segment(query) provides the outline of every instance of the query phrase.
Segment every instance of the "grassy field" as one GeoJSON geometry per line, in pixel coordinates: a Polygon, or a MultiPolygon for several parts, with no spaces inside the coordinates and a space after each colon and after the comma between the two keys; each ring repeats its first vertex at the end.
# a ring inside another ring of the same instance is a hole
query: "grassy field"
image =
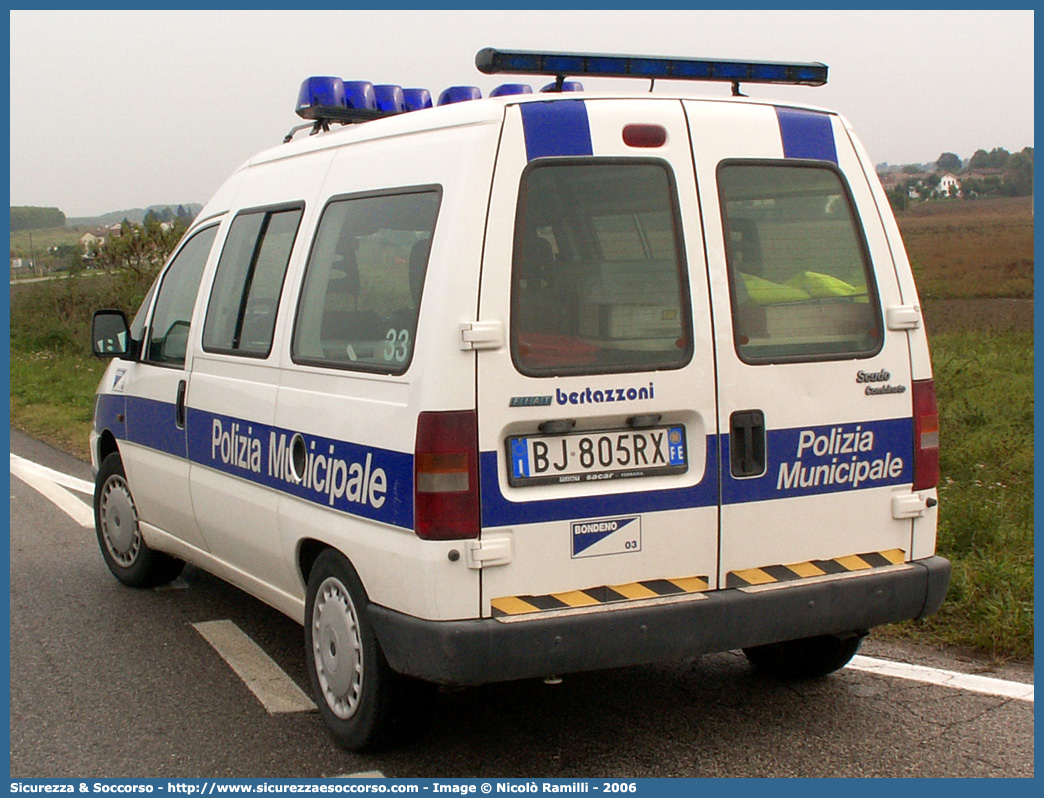
{"type": "Polygon", "coordinates": [[[29,231],[25,230],[10,232],[10,250],[26,256],[30,254],[30,234],[32,239],[32,248],[38,258],[49,248],[55,246],[76,244],[85,231],[83,228],[51,228],[29,231]]]}
{"type": "MultiPolygon", "coordinates": [[[[911,636],[929,643],[963,646],[999,659],[1033,659],[1033,475],[1033,337],[1024,313],[1020,324],[997,324],[977,298],[976,311],[951,324],[944,315],[932,327],[931,345],[941,418],[942,474],[938,551],[953,562],[953,581],[946,601],[936,617],[878,630],[878,634],[911,636]]],[[[104,275],[88,281],[81,278],[11,287],[11,424],[86,459],[94,392],[104,364],[87,356],[90,311],[99,307],[121,307],[133,311],[145,289],[104,275]]],[[[899,223],[915,263],[928,316],[935,297],[941,306],[978,297],[1032,297],[1032,222],[1028,203],[1020,200],[986,200],[974,202],[942,202],[922,206],[901,216],[899,223]]]]}
{"type": "Polygon", "coordinates": [[[1033,222],[1031,197],[986,199],[973,201],[939,201],[916,204],[897,216],[922,300],[979,297],[1008,297],[1033,298],[1033,222]]]}

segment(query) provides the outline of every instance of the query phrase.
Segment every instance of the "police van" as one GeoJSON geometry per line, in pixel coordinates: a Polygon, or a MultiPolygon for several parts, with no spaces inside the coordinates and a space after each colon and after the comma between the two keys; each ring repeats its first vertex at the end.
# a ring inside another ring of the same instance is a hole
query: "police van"
{"type": "Polygon", "coordinates": [[[742,648],[756,668],[795,678],[822,675],[844,666],[872,626],[933,614],[948,588],[949,562],[935,555],[939,459],[936,399],[919,301],[900,234],[869,158],[844,117],[826,110],[750,98],[739,90],[749,84],[822,85],[826,65],[485,50],[475,60],[482,73],[551,77],[544,89],[506,82],[484,98],[476,87],[450,87],[434,104],[428,91],[322,77],[303,82],[296,111],[306,122],[235,172],[199,214],[129,325],[119,311],[98,311],[92,334],[95,354],[112,358],[98,391],[91,445],[97,476],[95,513],[101,553],[117,580],[137,588],[171,581],[186,561],[217,575],[303,624],[308,671],[324,723],[339,743],[354,750],[387,741],[431,685],[469,685],[623,666],[742,648]],[[657,80],[731,82],[734,95],[700,99],[654,86],[657,80]],[[587,92],[575,78],[640,78],[634,93],[587,92]]]}

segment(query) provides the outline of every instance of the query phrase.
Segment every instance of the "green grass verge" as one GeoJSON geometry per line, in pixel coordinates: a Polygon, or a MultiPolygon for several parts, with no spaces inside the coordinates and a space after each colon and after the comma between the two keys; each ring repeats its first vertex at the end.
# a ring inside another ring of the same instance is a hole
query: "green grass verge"
{"type": "Polygon", "coordinates": [[[1033,659],[1034,580],[1033,514],[1034,502],[1033,336],[1031,332],[976,332],[939,334],[932,337],[933,363],[940,414],[941,455],[940,518],[937,552],[952,561],[953,572],[949,594],[939,613],[927,620],[900,625],[907,634],[930,641],[966,646],[998,658],[1033,659]]]}
{"type": "Polygon", "coordinates": [[[12,426],[85,460],[89,459],[88,437],[92,425],[94,392],[106,364],[83,355],[47,351],[37,352],[16,351],[12,346],[10,366],[11,386],[10,402],[12,426]]]}

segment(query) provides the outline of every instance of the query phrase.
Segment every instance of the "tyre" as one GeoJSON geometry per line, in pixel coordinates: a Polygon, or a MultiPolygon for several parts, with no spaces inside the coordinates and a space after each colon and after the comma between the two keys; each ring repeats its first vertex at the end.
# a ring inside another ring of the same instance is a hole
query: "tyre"
{"type": "Polygon", "coordinates": [[[335,550],[327,548],[315,561],[308,580],[305,620],[305,651],[308,672],[322,719],[336,742],[348,750],[371,750],[392,745],[413,728],[410,722],[423,715],[435,687],[400,675],[390,668],[381,651],[368,615],[368,600],[358,575],[345,557],[335,550]]]}
{"type": "Polygon", "coordinates": [[[743,651],[753,666],[759,670],[783,678],[797,679],[821,677],[840,669],[848,663],[859,649],[864,633],[854,633],[847,635],[829,635],[793,640],[747,648],[743,651]]]}
{"type": "Polygon", "coordinates": [[[184,566],[182,561],[147,546],[140,532],[136,508],[119,454],[114,452],[105,457],[98,472],[94,496],[94,515],[97,536],[102,555],[110,571],[119,581],[128,586],[138,588],[152,587],[168,583],[180,574],[184,566]]]}

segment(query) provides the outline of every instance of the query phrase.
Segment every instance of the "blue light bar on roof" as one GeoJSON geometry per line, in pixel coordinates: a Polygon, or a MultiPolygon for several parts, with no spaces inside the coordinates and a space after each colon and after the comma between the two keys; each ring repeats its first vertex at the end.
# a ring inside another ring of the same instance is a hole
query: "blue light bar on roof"
{"type": "Polygon", "coordinates": [[[297,115],[308,120],[313,120],[325,127],[331,121],[346,123],[364,121],[382,116],[382,112],[377,109],[373,84],[363,81],[346,82],[336,77],[310,77],[303,82],[299,93],[296,111],[297,115]]]}
{"type": "Polygon", "coordinates": [[[345,96],[342,78],[317,76],[308,78],[302,83],[298,96],[296,113],[303,118],[310,119],[320,118],[320,109],[326,107],[334,107],[345,108],[345,96]]]}
{"type": "Polygon", "coordinates": [[[494,97],[524,94],[532,94],[532,88],[528,84],[516,83],[506,83],[498,86],[491,91],[489,96],[494,97]]]}
{"type": "Polygon", "coordinates": [[[407,111],[414,111],[432,107],[432,103],[430,90],[422,88],[403,88],[405,106],[407,111]]]}
{"type": "Polygon", "coordinates": [[[375,91],[373,84],[367,81],[344,81],[345,103],[348,108],[359,110],[377,110],[375,91]]]}
{"type": "Polygon", "coordinates": [[[406,107],[404,93],[402,88],[397,85],[374,85],[376,107],[380,111],[387,114],[396,114],[406,112],[406,107]]]}
{"type": "Polygon", "coordinates": [[[577,81],[563,81],[559,88],[557,82],[553,82],[543,86],[540,90],[541,93],[563,92],[578,92],[583,91],[583,84],[577,81]]]}
{"type": "Polygon", "coordinates": [[[485,48],[476,54],[476,67],[485,74],[510,73],[573,76],[714,81],[737,83],[766,83],[818,86],[826,84],[828,67],[823,63],[772,62],[677,58],[673,57],[586,54],[578,53],[550,53],[501,50],[485,48]]]}
{"type": "Polygon", "coordinates": [[[481,99],[481,92],[478,87],[470,86],[451,86],[443,91],[439,97],[438,104],[439,106],[472,100],[481,99]]]}

